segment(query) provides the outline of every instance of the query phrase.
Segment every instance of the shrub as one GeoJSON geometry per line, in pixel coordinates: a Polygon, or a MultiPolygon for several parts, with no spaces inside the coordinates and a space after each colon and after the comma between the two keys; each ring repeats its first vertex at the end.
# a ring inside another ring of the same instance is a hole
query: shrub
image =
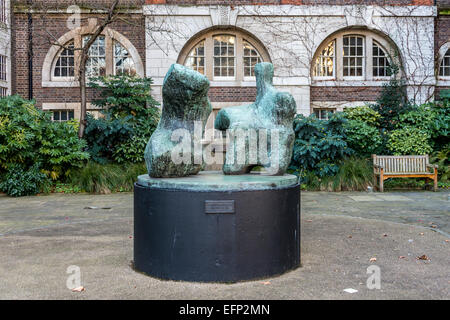
{"type": "Polygon", "coordinates": [[[290,167],[291,171],[306,178],[304,172],[310,172],[322,177],[329,175],[334,175],[338,172],[339,168],[336,162],[351,154],[352,150],[348,148],[345,138],[344,126],[347,120],[340,113],[336,113],[328,120],[319,120],[313,115],[306,117],[301,115],[297,115],[294,121],[295,141],[294,143],[293,156],[290,167]]]}
{"type": "Polygon", "coordinates": [[[158,109],[154,108],[160,104],[152,97],[151,92],[152,79],[146,77],[142,78],[125,74],[120,75],[106,76],[91,78],[90,86],[94,88],[100,89],[100,98],[93,101],[93,104],[104,110],[108,110],[115,118],[124,117],[131,115],[135,117],[140,118],[158,115],[158,109]]]}
{"type": "MultiPolygon", "coordinates": [[[[380,96],[375,104],[371,105],[372,109],[380,114],[379,124],[381,128],[388,131],[394,129],[399,121],[399,116],[410,109],[410,105],[407,99],[406,87],[403,80],[398,80],[394,77],[387,83],[383,84],[383,88],[380,96]]],[[[394,65],[392,68],[392,74],[396,75],[398,72],[398,67],[394,65]]]]}
{"type": "Polygon", "coordinates": [[[86,140],[88,145],[87,150],[91,156],[91,159],[99,163],[106,163],[114,160],[114,153],[117,147],[131,139],[134,132],[132,124],[129,122],[130,116],[122,118],[112,118],[110,114],[106,113],[104,118],[95,119],[92,115],[88,114],[86,118],[87,124],[84,137],[86,140]]]}
{"type": "Polygon", "coordinates": [[[429,143],[430,136],[426,132],[414,127],[404,127],[404,128],[391,131],[389,138],[387,148],[395,155],[420,155],[429,154],[432,150],[432,149],[429,143]]]}
{"type": "Polygon", "coordinates": [[[303,186],[303,188],[312,191],[366,191],[368,186],[372,184],[373,169],[370,162],[366,159],[352,158],[347,158],[339,162],[339,169],[336,175],[320,177],[312,172],[305,172],[303,178],[303,182],[307,182],[303,186]]]}
{"type": "Polygon", "coordinates": [[[101,97],[92,103],[103,109],[104,118],[95,119],[91,116],[87,117],[87,125],[85,131],[86,139],[88,143],[88,150],[93,160],[102,163],[112,162],[123,163],[131,162],[136,163],[142,162],[146,145],[151,135],[156,128],[159,118],[158,102],[151,96],[152,78],[142,78],[126,75],[92,78],[91,86],[101,89],[101,97]]]}
{"type": "Polygon", "coordinates": [[[345,118],[349,120],[353,120],[360,121],[372,126],[377,126],[379,122],[380,117],[379,113],[368,106],[360,106],[356,107],[353,107],[345,108],[344,111],[345,118]]]}
{"type": "Polygon", "coordinates": [[[47,191],[50,184],[50,180],[45,173],[41,172],[39,162],[27,169],[21,164],[14,163],[8,167],[8,169],[5,174],[3,174],[0,184],[0,189],[8,195],[11,196],[17,197],[21,196],[34,195],[38,193],[42,190],[47,191]]]}
{"type": "Polygon", "coordinates": [[[82,166],[84,162],[90,156],[82,150],[86,145],[84,140],[77,139],[77,125],[73,122],[69,123],[63,122],[51,122],[50,115],[34,107],[34,101],[27,101],[18,96],[12,96],[0,99],[0,173],[5,172],[10,167],[16,164],[21,164],[25,172],[36,163],[40,163],[40,168],[49,176],[54,180],[61,176],[67,175],[71,168],[82,166]]]}
{"type": "Polygon", "coordinates": [[[444,183],[446,183],[450,181],[450,144],[447,144],[443,149],[439,151],[434,153],[430,160],[430,162],[438,165],[438,170],[439,180],[444,183]]]}
{"type": "Polygon", "coordinates": [[[357,120],[349,120],[345,126],[347,136],[346,141],[349,147],[354,150],[356,154],[364,157],[381,152],[383,145],[383,140],[378,128],[369,125],[365,122],[357,120]]]}

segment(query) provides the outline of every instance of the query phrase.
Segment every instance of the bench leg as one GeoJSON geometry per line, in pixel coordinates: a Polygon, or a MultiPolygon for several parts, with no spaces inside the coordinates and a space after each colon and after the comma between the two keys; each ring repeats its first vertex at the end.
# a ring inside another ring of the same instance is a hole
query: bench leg
{"type": "Polygon", "coordinates": [[[434,192],[436,192],[438,188],[438,180],[437,169],[435,168],[434,181],[434,192]]]}
{"type": "Polygon", "coordinates": [[[380,185],[379,190],[380,192],[384,192],[384,180],[382,175],[380,175],[380,180],[379,187],[380,185]]]}

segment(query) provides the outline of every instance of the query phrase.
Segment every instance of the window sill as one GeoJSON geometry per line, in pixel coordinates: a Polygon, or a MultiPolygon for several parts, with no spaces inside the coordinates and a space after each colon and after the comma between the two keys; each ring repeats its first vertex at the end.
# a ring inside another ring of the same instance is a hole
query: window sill
{"type": "Polygon", "coordinates": [[[450,77],[445,78],[443,77],[439,77],[437,81],[436,86],[450,86],[450,77]]]}
{"type": "Polygon", "coordinates": [[[75,80],[71,80],[69,81],[42,81],[42,87],[53,87],[57,88],[58,87],[79,87],[79,82],[75,80]]]}
{"type": "Polygon", "coordinates": [[[362,86],[375,86],[373,87],[381,86],[391,79],[387,78],[385,79],[362,80],[355,79],[333,80],[327,80],[313,79],[311,85],[312,86],[321,87],[321,86],[325,87],[348,86],[353,86],[357,87],[362,86]]]}

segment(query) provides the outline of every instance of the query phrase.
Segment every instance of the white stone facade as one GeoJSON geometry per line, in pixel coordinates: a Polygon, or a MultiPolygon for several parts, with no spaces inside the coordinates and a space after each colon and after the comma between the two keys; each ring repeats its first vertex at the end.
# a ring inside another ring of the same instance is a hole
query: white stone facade
{"type": "Polygon", "coordinates": [[[4,21],[0,21],[0,55],[6,56],[6,80],[0,79],[0,87],[4,90],[3,95],[11,95],[11,39],[10,16],[10,0],[5,0],[1,3],[0,8],[4,15],[4,21]]]}
{"type": "MultiPolygon", "coordinates": [[[[146,75],[154,78],[154,95],[161,101],[161,86],[165,75],[170,65],[179,61],[179,56],[187,42],[201,32],[213,28],[230,28],[237,27],[250,33],[265,46],[275,70],[274,84],[281,90],[290,92],[295,98],[297,105],[297,112],[308,115],[311,111],[310,85],[348,86],[380,86],[386,81],[368,81],[364,79],[345,81],[334,80],[319,84],[311,77],[311,68],[314,55],[325,39],[329,38],[333,33],[350,28],[356,28],[379,34],[392,44],[398,52],[402,68],[402,75],[408,86],[409,98],[420,104],[432,98],[435,84],[434,19],[438,13],[435,6],[401,6],[389,7],[367,6],[332,6],[328,5],[306,6],[293,6],[287,5],[269,6],[201,6],[153,5],[146,5],[143,10],[146,20],[146,75]]],[[[210,86],[232,86],[237,84],[229,83],[216,83],[212,81],[210,86]]],[[[251,87],[256,83],[246,83],[251,87]]]]}

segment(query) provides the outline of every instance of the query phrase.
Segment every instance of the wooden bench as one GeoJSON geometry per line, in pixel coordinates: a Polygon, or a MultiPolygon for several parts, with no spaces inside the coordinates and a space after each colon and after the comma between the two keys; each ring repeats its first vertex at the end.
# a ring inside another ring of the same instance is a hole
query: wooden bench
{"type": "Polygon", "coordinates": [[[384,180],[391,178],[398,178],[421,177],[434,180],[434,191],[437,191],[437,170],[438,166],[436,165],[429,164],[429,155],[416,155],[396,156],[372,155],[373,160],[374,174],[373,178],[375,187],[377,184],[377,176],[379,176],[379,191],[383,193],[383,186],[384,180]],[[434,172],[429,172],[430,168],[434,172]]]}

